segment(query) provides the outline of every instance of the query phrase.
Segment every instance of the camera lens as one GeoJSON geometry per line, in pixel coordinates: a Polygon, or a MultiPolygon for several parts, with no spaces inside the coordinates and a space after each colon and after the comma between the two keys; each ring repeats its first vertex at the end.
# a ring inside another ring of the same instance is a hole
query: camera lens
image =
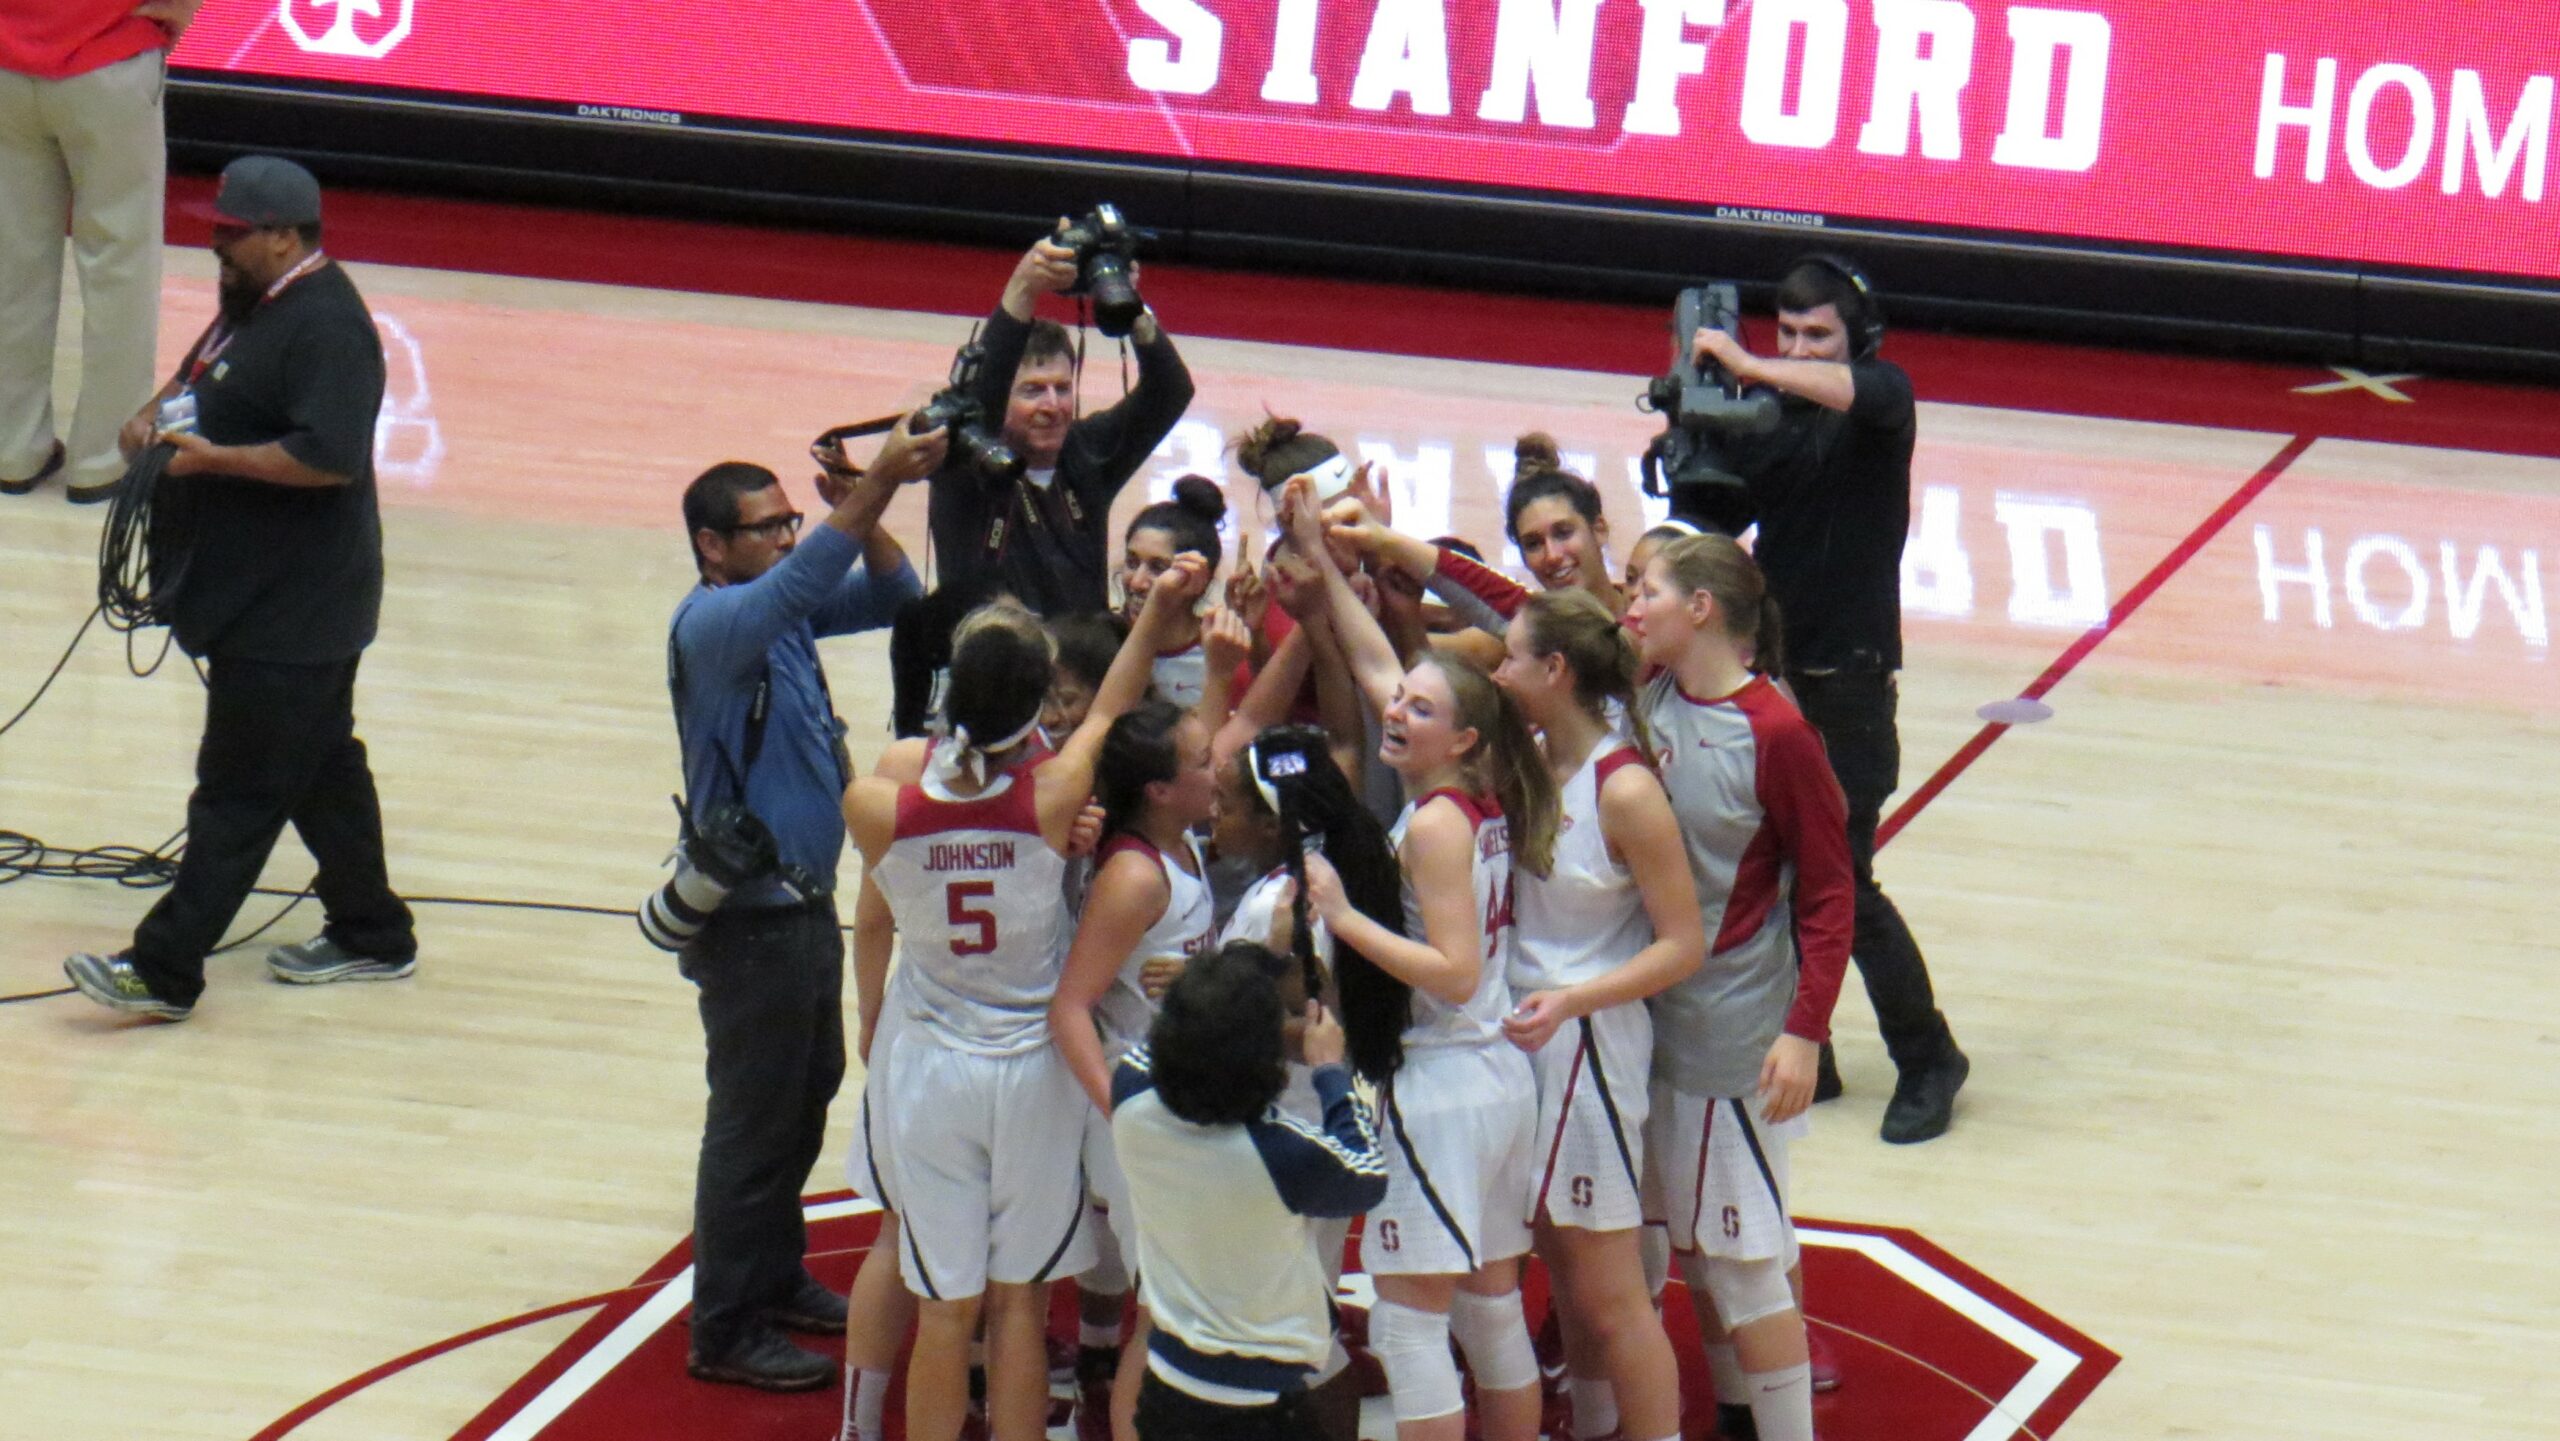
{"type": "Polygon", "coordinates": [[[966,433],[973,453],[971,463],[981,477],[992,482],[1007,482],[1020,478],[1026,469],[1024,462],[1010,446],[980,429],[973,428],[966,433]]]}
{"type": "Polygon", "coordinates": [[[1119,255],[1098,255],[1088,266],[1085,278],[1092,296],[1096,326],[1105,336],[1116,338],[1128,336],[1145,307],[1129,274],[1127,261],[1119,255]]]}

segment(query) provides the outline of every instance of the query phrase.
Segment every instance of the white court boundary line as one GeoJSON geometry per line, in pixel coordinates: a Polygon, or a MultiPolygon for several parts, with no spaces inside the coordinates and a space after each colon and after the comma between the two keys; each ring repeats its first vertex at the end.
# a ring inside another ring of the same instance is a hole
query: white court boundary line
{"type": "MultiPolygon", "coordinates": [[[[683,1269],[490,1436],[489,1441],[534,1441],[548,1426],[691,1301],[695,1269],[689,1265],[683,1269]]],[[[804,1220],[815,1222],[878,1211],[877,1204],[858,1197],[804,1206],[804,1220]]]]}
{"type": "MultiPolygon", "coordinates": [[[[1885,1236],[1801,1226],[1796,1230],[1802,1244],[1854,1251],[1871,1260],[2030,1359],[2030,1369],[1968,1434],[1965,1441],[2004,1441],[2026,1425],[2082,1363],[2080,1356],[1885,1236]]],[[[489,1441],[532,1441],[684,1307],[692,1297],[694,1268],[686,1266],[491,1435],[489,1441]]],[[[803,1217],[811,1223],[877,1212],[877,1204],[859,1197],[806,1205],[803,1217]]]]}
{"type": "Polygon", "coordinates": [[[2004,1397],[1993,1403],[1990,1413],[1968,1433],[1964,1441],[2004,1441],[2023,1427],[2079,1367],[2082,1357],[1884,1236],[1799,1226],[1796,1230],[1801,1243],[1854,1251],[1867,1257],[2030,1359],[2030,1368],[2004,1397]]]}

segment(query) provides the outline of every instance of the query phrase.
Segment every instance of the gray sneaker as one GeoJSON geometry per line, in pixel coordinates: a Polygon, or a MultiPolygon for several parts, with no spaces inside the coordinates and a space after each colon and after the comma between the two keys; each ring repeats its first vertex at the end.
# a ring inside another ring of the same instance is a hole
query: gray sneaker
{"type": "Polygon", "coordinates": [[[171,1003],[157,996],[135,970],[128,955],[102,956],[81,952],[65,959],[64,973],[82,995],[112,1010],[174,1022],[188,1019],[193,1006],[171,1003]]]}
{"type": "Polygon", "coordinates": [[[415,957],[396,960],[359,956],[344,949],[323,935],[301,943],[276,948],[266,956],[271,975],[278,981],[297,984],[317,984],[341,981],[379,981],[406,978],[415,970],[415,957]]]}

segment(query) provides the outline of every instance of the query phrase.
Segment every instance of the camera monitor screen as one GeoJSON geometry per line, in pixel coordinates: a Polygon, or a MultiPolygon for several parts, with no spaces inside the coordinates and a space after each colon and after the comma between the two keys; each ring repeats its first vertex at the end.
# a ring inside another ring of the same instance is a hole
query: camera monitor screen
{"type": "Polygon", "coordinates": [[[2559,47],[2524,9],[2459,0],[2345,6],[2333,0],[1151,0],[826,0],[788,5],[727,0],[255,0],[206,7],[175,58],[196,79],[243,79],[555,114],[572,123],[909,137],[1160,159],[1169,166],[1263,167],[1435,187],[1514,189],[1803,227],[1909,227],[2275,256],[2348,266],[2560,280],[2560,200],[2547,201],[2559,47]]]}

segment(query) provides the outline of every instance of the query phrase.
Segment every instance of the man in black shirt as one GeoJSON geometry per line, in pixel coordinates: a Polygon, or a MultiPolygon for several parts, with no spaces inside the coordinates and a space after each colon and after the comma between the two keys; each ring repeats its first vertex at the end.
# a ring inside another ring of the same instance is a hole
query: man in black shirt
{"type": "MultiPolygon", "coordinates": [[[[1803,712],[1822,734],[1846,798],[1857,885],[1854,955],[1900,1077],[1880,1132],[1890,1143],[1922,1142],[1944,1132],[1969,1066],[1936,1005],[1924,959],[1904,920],[1873,877],[1873,851],[1883,803],[1899,784],[1896,674],[1901,666],[1900,559],[1909,524],[1910,465],[1917,431],[1913,388],[1902,368],[1877,356],[1883,318],[1862,274],[1837,257],[1808,257],[1787,274],[1778,292],[1779,357],[1754,357],[1723,331],[1701,331],[1695,349],[1744,383],[1771,386],[1784,400],[1784,420],[1775,435],[1735,446],[1733,459],[1748,485],[1759,528],[1755,554],[1783,616],[1785,676],[1803,712]]],[[[1838,1081],[1826,1046],[1822,1089],[1837,1095],[1838,1081]]]]}
{"type": "Polygon", "coordinates": [[[936,565],[936,591],[903,614],[892,637],[893,723],[899,735],[921,734],[927,720],[933,674],[947,664],[950,632],[965,611],[999,593],[1009,593],[1039,615],[1055,617],[1107,609],[1111,503],[1185,412],[1195,391],[1189,371],[1151,309],[1141,314],[1129,336],[1138,364],[1137,383],[1117,404],[1080,418],[1075,414],[1077,375],[1072,339],[1062,325],[1033,316],[1039,295],[1069,291],[1078,279],[1073,252],[1043,239],[1027,250],[977,337],[984,351],[974,392],[989,416],[1001,416],[1003,438],[1026,463],[1026,476],[1017,482],[985,482],[955,464],[933,477],[927,509],[936,565]]]}
{"type": "Polygon", "coordinates": [[[182,1021],[204,988],[204,961],[246,898],[288,820],[319,864],[314,888],[326,911],[322,935],[267,956],[275,978],[298,983],[407,977],[415,966],[413,918],[387,882],[378,799],[363,743],[355,736],[352,697],[359,657],[375,636],[384,579],[371,446],[384,387],[384,361],[374,322],[347,275],[320,251],[320,190],[310,173],[286,160],[252,155],[224,170],[212,243],[221,267],[221,312],[166,386],[123,431],[129,455],[154,442],[171,446],[160,500],[191,520],[183,580],[171,596],[171,627],[182,650],[207,662],[207,716],[188,813],[188,841],[171,888],[145,917],[124,954],[71,956],[65,972],[86,996],[118,1011],[182,1021]]]}

